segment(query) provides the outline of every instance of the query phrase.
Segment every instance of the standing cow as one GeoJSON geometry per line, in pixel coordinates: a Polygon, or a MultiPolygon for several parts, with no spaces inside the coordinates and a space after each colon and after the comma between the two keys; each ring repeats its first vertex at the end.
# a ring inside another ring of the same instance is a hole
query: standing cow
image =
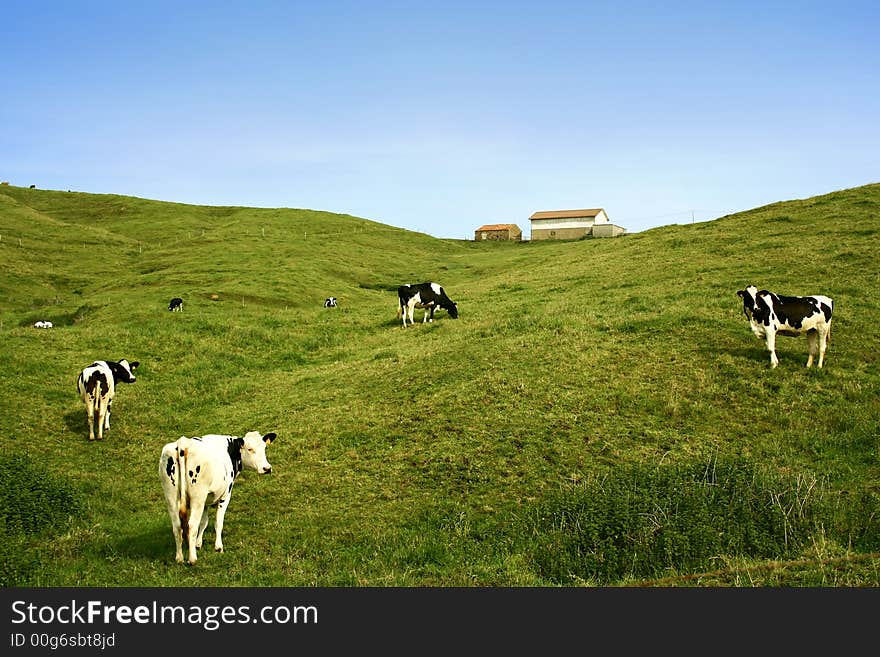
{"type": "Polygon", "coordinates": [[[175,311],[182,312],[183,306],[183,299],[178,297],[171,299],[169,303],[168,310],[171,311],[175,311]]]}
{"type": "Polygon", "coordinates": [[[182,546],[185,539],[188,547],[188,563],[194,565],[197,560],[197,549],[202,547],[203,536],[209,517],[206,506],[216,506],[215,531],[215,550],[223,553],[222,532],[224,519],[236,478],[244,468],[262,474],[270,474],[272,468],[266,457],[266,446],[276,440],[276,434],[272,432],[262,435],[256,431],[250,431],[242,438],[236,436],[213,434],[194,437],[182,437],[163,446],[159,462],[159,472],[176,546],[175,560],[179,563],[183,562],[182,546]]]}
{"type": "Polygon", "coordinates": [[[446,310],[453,319],[458,319],[457,304],[450,299],[441,285],[433,282],[428,282],[417,284],[406,284],[399,287],[398,292],[399,303],[398,308],[398,318],[402,318],[405,329],[408,316],[410,324],[413,324],[413,315],[415,307],[424,308],[423,323],[432,322],[434,313],[438,307],[446,310]]]}
{"type": "Polygon", "coordinates": [[[809,355],[806,365],[809,369],[813,364],[814,358],[818,355],[818,368],[822,368],[831,330],[833,303],[832,299],[823,295],[801,296],[784,296],[765,290],[758,290],[756,286],[750,285],[736,293],[743,301],[743,312],[749,321],[751,329],[755,336],[763,340],[770,355],[771,368],[778,367],[778,359],[775,350],[776,335],[794,336],[806,334],[809,350],[809,355]]]}
{"type": "Polygon", "coordinates": [[[102,440],[104,430],[110,428],[110,410],[116,389],[116,384],[120,382],[134,383],[136,378],[133,372],[139,365],[138,360],[130,363],[125,359],[118,361],[99,360],[84,368],[77,378],[77,390],[86,407],[89,424],[89,440],[95,440],[95,423],[97,419],[98,440],[102,440]]]}
{"type": "Polygon", "coordinates": [[[337,299],[334,297],[327,297],[324,302],[323,307],[328,308],[333,307],[337,307],[337,299]]]}

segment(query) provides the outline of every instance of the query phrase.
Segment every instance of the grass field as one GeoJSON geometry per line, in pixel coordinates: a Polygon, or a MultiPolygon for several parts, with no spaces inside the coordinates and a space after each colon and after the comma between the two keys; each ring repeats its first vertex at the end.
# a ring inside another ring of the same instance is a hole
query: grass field
{"type": "Polygon", "coordinates": [[[129,197],[0,187],[0,414],[0,579],[5,586],[880,586],[880,295],[876,294],[880,259],[880,183],[801,200],[786,201],[701,223],[668,226],[622,237],[561,242],[487,243],[439,239],[360,218],[310,210],[191,206],[129,197]],[[224,527],[225,554],[213,553],[213,517],[196,567],[178,565],[157,469],[161,445],[182,435],[243,434],[251,429],[279,434],[268,450],[273,475],[242,474],[236,485],[224,527]],[[835,301],[834,329],[823,370],[806,369],[806,339],[780,337],[777,370],[746,323],[736,291],[750,284],[787,294],[827,294],[835,301]],[[77,373],[95,359],[140,360],[137,383],[119,387],[106,440],[89,442],[85,411],[74,386],[77,373]],[[459,320],[438,311],[434,323],[402,328],[396,314],[398,284],[439,281],[459,307],[459,320]],[[168,313],[168,299],[183,297],[184,312],[168,313]],[[49,331],[31,327],[38,318],[55,323],[49,331]],[[338,308],[322,308],[326,296],[338,297],[338,308]]]}

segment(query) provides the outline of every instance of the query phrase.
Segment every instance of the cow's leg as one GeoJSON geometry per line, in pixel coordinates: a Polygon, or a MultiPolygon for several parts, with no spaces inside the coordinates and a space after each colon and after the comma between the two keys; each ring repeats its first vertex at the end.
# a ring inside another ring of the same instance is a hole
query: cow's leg
{"type": "MultiPolygon", "coordinates": [[[[413,323],[413,317],[415,306],[415,300],[411,299],[407,304],[406,313],[408,316],[408,318],[411,326],[413,323]]],[[[406,325],[406,321],[404,321],[404,326],[406,325]]]]}
{"type": "Polygon", "coordinates": [[[830,334],[830,325],[823,330],[818,330],[818,350],[819,354],[818,365],[818,369],[823,367],[825,355],[830,334]]]}
{"type": "Polygon", "coordinates": [[[182,544],[183,540],[182,529],[180,517],[176,495],[166,492],[166,501],[176,546],[175,557],[176,562],[181,563],[183,562],[182,544]]]}
{"type": "Polygon", "coordinates": [[[771,368],[776,368],[778,365],[778,359],[775,350],[775,332],[768,330],[766,333],[766,347],[770,354],[770,358],[771,368]]]}
{"type": "Polygon", "coordinates": [[[207,526],[209,519],[209,513],[203,511],[197,535],[196,544],[197,549],[201,549],[203,542],[203,536],[207,526]]]}
{"type": "Polygon", "coordinates": [[[231,490],[230,493],[218,503],[217,507],[215,523],[215,551],[223,553],[222,532],[226,509],[231,495],[231,490]]]}
{"type": "Polygon", "coordinates": [[[105,413],[104,418],[105,416],[105,429],[110,429],[110,413],[112,405],[113,399],[109,397],[107,400],[105,413]]]}
{"type": "Polygon", "coordinates": [[[809,354],[806,366],[808,368],[812,367],[815,357],[819,352],[819,339],[818,332],[816,329],[812,329],[806,332],[809,354]]]}
{"type": "Polygon", "coordinates": [[[98,434],[97,436],[98,440],[102,440],[104,431],[108,421],[107,419],[108,407],[106,397],[102,397],[97,400],[97,416],[98,434]]]}
{"type": "Polygon", "coordinates": [[[86,406],[87,414],[89,425],[89,440],[91,441],[95,440],[95,434],[94,430],[95,418],[96,405],[95,401],[91,398],[87,398],[86,402],[86,406]]]}
{"type": "Polygon", "coordinates": [[[197,552],[198,536],[201,523],[205,510],[205,501],[196,497],[191,502],[189,517],[187,542],[188,544],[188,560],[191,565],[195,564],[197,560],[197,552]]]}

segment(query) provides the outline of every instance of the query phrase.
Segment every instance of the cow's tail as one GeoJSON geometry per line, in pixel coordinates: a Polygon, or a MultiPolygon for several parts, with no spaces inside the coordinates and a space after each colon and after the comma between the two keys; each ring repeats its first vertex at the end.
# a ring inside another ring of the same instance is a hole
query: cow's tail
{"type": "Polygon", "coordinates": [[[188,478],[187,463],[188,447],[189,440],[183,437],[177,441],[176,450],[176,457],[178,475],[177,479],[178,505],[178,513],[183,537],[186,541],[189,534],[188,527],[188,478]]]}

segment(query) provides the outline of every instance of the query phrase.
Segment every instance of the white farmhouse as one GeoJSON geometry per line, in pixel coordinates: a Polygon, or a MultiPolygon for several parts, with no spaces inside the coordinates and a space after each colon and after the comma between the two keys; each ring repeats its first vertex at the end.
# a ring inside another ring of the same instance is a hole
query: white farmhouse
{"type": "Polygon", "coordinates": [[[535,212],[530,218],[531,226],[531,240],[576,239],[587,236],[604,237],[611,237],[623,234],[626,230],[610,222],[603,208],[589,209],[546,211],[535,212]]]}

